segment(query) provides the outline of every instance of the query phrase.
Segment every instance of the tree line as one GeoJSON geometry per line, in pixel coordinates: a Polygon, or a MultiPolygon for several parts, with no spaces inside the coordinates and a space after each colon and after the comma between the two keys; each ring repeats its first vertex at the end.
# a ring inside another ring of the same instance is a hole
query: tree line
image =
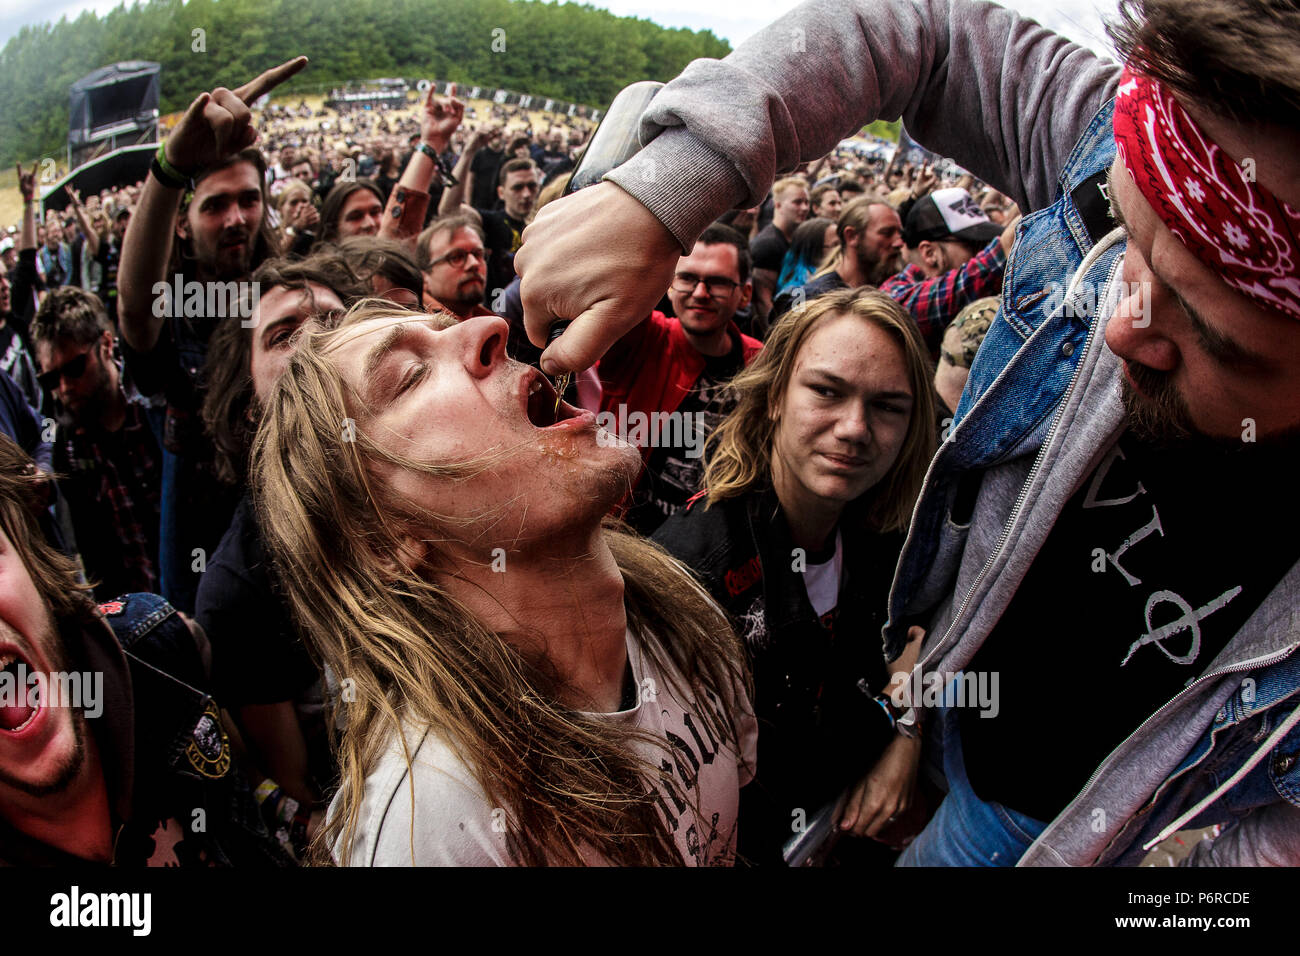
{"type": "Polygon", "coordinates": [[[589,5],[519,0],[150,0],[117,7],[102,17],[88,10],[75,19],[25,27],[0,50],[0,166],[11,166],[16,158],[61,154],[67,137],[70,84],[99,67],[126,60],[152,60],[161,64],[161,113],[183,110],[198,93],[222,84],[232,87],[293,56],[306,54],[312,63],[276,95],[322,89],[332,84],[383,76],[426,77],[514,90],[604,108],[623,86],[642,79],[669,80],[695,58],[726,56],[731,46],[711,32],[664,28],[648,20],[617,16],[589,5]]]}

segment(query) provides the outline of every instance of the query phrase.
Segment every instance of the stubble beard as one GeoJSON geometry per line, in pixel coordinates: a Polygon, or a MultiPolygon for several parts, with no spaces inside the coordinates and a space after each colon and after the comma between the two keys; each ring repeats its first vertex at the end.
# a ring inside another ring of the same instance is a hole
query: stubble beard
{"type": "MultiPolygon", "coordinates": [[[[64,792],[80,776],[86,761],[85,718],[81,713],[70,711],[74,740],[73,750],[58,768],[53,778],[43,783],[36,783],[11,775],[0,765],[0,786],[6,786],[32,797],[41,798],[64,792]]],[[[43,633],[39,643],[53,671],[65,673],[68,669],[61,642],[61,636],[55,627],[52,617],[47,610],[43,633]]],[[[29,642],[15,641],[21,646],[29,642]]],[[[54,716],[47,715],[46,720],[54,716]]]]}
{"type": "Polygon", "coordinates": [[[255,245],[257,241],[257,231],[252,231],[245,237],[243,250],[233,259],[224,247],[220,245],[220,240],[228,237],[223,235],[213,247],[201,249],[195,243],[194,248],[198,262],[200,277],[209,281],[220,282],[238,281],[247,278],[251,273],[255,245]]]}
{"type": "Polygon", "coordinates": [[[1197,430],[1186,402],[1176,390],[1168,373],[1162,373],[1140,364],[1125,362],[1128,373],[1140,388],[1134,388],[1126,376],[1121,378],[1121,396],[1125,412],[1127,432],[1140,441],[1166,450],[1193,451],[1211,455],[1228,455],[1248,453],[1253,449],[1300,453],[1300,429],[1293,428],[1281,433],[1248,441],[1239,436],[1209,436],[1197,430]]]}
{"type": "Polygon", "coordinates": [[[251,274],[253,253],[251,236],[248,242],[236,260],[225,260],[230,263],[227,267],[218,270],[216,277],[218,281],[226,282],[243,279],[251,274]]]}
{"type": "MultiPolygon", "coordinates": [[[[75,407],[67,409],[69,416],[78,426],[90,428],[99,422],[101,414],[108,408],[113,396],[113,387],[107,370],[101,365],[99,369],[100,379],[92,393],[82,402],[75,407]]],[[[95,362],[101,361],[97,355],[95,362]]]]}
{"type": "Polygon", "coordinates": [[[1187,405],[1177,393],[1167,375],[1136,363],[1125,363],[1128,375],[1121,379],[1121,393],[1129,433],[1141,441],[1161,447],[1177,447],[1187,445],[1196,434],[1187,405]],[[1129,381],[1129,375],[1138,384],[1138,389],[1129,381]]]}
{"type": "Polygon", "coordinates": [[[463,286],[458,284],[454,301],[459,310],[463,310],[466,315],[476,307],[482,305],[485,300],[486,290],[486,282],[484,281],[477,292],[469,292],[464,290],[471,288],[469,284],[463,286]]]}
{"type": "Polygon", "coordinates": [[[35,798],[41,798],[64,792],[80,775],[85,763],[86,754],[84,717],[75,713],[72,717],[72,725],[74,737],[74,749],[59,767],[53,779],[45,783],[36,783],[13,776],[0,767],[0,786],[7,786],[35,798]]]}

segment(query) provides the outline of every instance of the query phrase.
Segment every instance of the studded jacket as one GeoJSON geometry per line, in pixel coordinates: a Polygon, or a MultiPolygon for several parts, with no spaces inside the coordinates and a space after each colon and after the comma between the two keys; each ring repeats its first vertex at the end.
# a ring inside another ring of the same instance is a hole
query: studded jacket
{"type": "Polygon", "coordinates": [[[811,606],[801,574],[808,557],[795,546],[775,492],[769,487],[707,506],[701,495],[662,525],[652,538],[688,566],[735,621],[755,677],[754,705],[759,722],[758,771],[755,783],[742,794],[740,855],[759,862],[778,862],[781,844],[791,835],[792,813],[801,808],[808,817],[865,774],[890,738],[888,718],[872,697],[883,690],[887,676],[878,641],[887,592],[903,535],[844,531],[838,606],[821,620],[811,606]]]}
{"type": "MultiPolygon", "coordinates": [[[[222,727],[217,704],[201,687],[206,683],[206,640],[191,630],[168,603],[156,594],[129,594],[100,606],[100,621],[60,627],[70,671],[103,675],[102,693],[85,720],[98,749],[106,781],[114,839],[112,866],[290,866],[293,862],[269,833],[222,727]]],[[[0,866],[88,866],[92,861],[30,838],[0,819],[0,866]]]]}

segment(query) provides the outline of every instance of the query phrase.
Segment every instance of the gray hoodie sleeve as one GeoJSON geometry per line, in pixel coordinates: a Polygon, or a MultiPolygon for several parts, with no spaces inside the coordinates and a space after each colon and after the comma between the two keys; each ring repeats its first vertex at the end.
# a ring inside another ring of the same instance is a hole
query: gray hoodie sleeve
{"type": "Polygon", "coordinates": [[[1026,213],[1051,202],[1059,175],[1081,132],[1116,86],[1120,67],[1004,8],[970,0],[809,0],[764,29],[723,60],[697,60],[658,94],[642,117],[641,140],[649,145],[608,177],[648,207],[688,250],[699,233],[724,209],[759,203],[777,174],[828,153],[839,141],[874,119],[902,117],[911,136],[938,154],[949,156],[1017,201],[1026,213]]]}

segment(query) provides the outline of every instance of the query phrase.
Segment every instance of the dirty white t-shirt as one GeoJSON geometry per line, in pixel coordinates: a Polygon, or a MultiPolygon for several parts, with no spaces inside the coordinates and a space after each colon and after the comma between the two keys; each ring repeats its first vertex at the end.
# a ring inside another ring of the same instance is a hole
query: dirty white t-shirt
{"type": "MultiPolygon", "coordinates": [[[[507,848],[506,829],[513,824],[508,809],[492,806],[471,772],[452,748],[430,728],[406,727],[411,763],[409,769],[399,741],[394,738],[367,779],[350,861],[352,866],[513,866],[507,848]]],[[[735,705],[740,748],[716,741],[699,716],[701,701],[679,702],[669,681],[664,679],[628,631],[626,637],[630,663],[640,699],[634,708],[604,716],[667,740],[673,756],[671,770],[686,800],[657,786],[659,808],[687,865],[734,865],[739,789],[753,778],[756,761],[757,723],[749,701],[743,697],[735,705]]],[[[658,764],[667,761],[661,752],[642,754],[658,764]]],[[[588,862],[598,865],[605,861],[593,852],[588,862]]],[[[716,708],[720,703],[710,700],[703,705],[716,708]]],[[[330,809],[331,816],[338,810],[337,801],[330,809]]]]}

